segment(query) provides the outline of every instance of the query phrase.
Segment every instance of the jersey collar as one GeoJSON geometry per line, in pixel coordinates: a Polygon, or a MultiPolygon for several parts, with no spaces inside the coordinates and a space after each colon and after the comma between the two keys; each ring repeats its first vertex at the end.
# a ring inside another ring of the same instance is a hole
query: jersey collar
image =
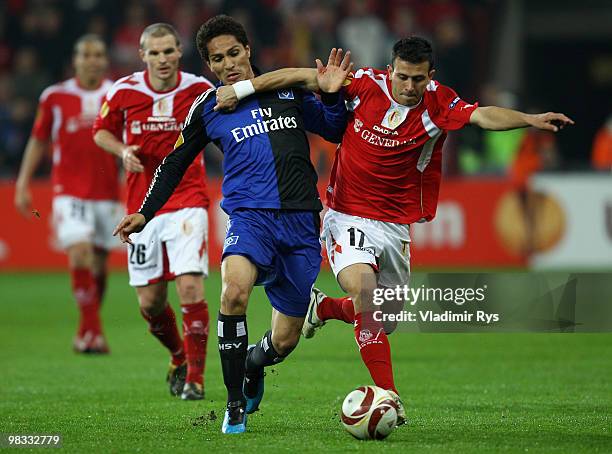
{"type": "Polygon", "coordinates": [[[149,75],[147,70],[145,70],[144,73],[144,80],[148,88],[155,93],[167,93],[173,91],[180,85],[182,77],[182,75],[180,69],[177,73],[177,82],[175,86],[166,90],[160,91],[161,90],[156,90],[152,85],[149,80],[149,75]]]}

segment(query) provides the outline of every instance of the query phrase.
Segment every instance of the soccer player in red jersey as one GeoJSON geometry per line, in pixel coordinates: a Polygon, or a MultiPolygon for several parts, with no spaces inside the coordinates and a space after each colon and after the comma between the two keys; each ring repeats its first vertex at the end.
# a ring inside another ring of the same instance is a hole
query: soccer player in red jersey
{"type": "Polygon", "coordinates": [[[53,153],[52,179],[53,187],[53,217],[56,237],[60,245],[67,252],[74,296],[80,312],[80,322],[73,346],[75,351],[81,353],[108,353],[108,348],[102,329],[99,311],[106,285],[106,262],[108,250],[119,245],[112,236],[112,227],[123,211],[119,201],[117,161],[95,145],[91,136],[91,128],[104,97],[112,82],[104,78],[108,63],[106,47],[102,39],[94,35],[86,35],[75,41],[73,57],[75,77],[49,87],[41,95],[36,119],[25,151],[16,185],[15,205],[24,216],[30,217],[33,213],[29,184],[50,143],[53,153]]]}
{"type": "MultiPolygon", "coordinates": [[[[417,36],[397,41],[393,47],[392,64],[384,71],[368,68],[359,69],[346,83],[344,95],[350,112],[348,124],[336,156],[326,193],[329,209],[325,216],[322,235],[331,265],[339,284],[349,295],[344,298],[331,298],[314,288],[302,335],[308,338],[328,320],[337,319],[354,325],[354,335],[363,361],[377,386],[390,390],[400,405],[400,423],[405,421],[405,413],[394,382],[389,344],[387,336],[396,326],[374,321],[372,298],[375,289],[407,285],[409,281],[409,225],[415,222],[431,221],[435,217],[441,174],[442,147],[448,131],[459,129],[469,124],[492,130],[505,130],[530,126],[554,132],[574,122],[565,115],[551,112],[533,115],[493,106],[483,107],[465,102],[452,89],[432,80],[435,72],[431,43],[417,36]]],[[[315,80],[314,70],[284,69],[253,79],[253,87],[257,92],[315,80]]],[[[236,97],[230,87],[218,92],[219,108],[232,106],[236,97]]]]}
{"type": "MultiPolygon", "coordinates": [[[[173,195],[143,231],[133,236],[133,244],[129,245],[128,266],[131,286],[135,287],[142,316],[148,322],[150,331],[171,353],[171,364],[167,377],[172,395],[180,395],[183,400],[196,400],[204,398],[203,380],[209,324],[208,306],[205,300],[203,278],[208,273],[207,246],[208,221],[207,212],[209,201],[206,188],[203,158],[199,157],[186,170],[185,176],[173,195]],[[167,281],[175,279],[183,317],[183,340],[178,331],[174,312],[167,300],[167,281]]],[[[94,126],[94,140],[100,147],[121,158],[127,174],[128,212],[136,212],[144,199],[157,167],[172,149],[194,100],[213,86],[208,80],[179,70],[179,63],[182,52],[178,34],[171,25],[159,23],[148,26],[142,33],[140,41],[140,55],[147,69],[119,79],[109,91],[94,126]]]]}

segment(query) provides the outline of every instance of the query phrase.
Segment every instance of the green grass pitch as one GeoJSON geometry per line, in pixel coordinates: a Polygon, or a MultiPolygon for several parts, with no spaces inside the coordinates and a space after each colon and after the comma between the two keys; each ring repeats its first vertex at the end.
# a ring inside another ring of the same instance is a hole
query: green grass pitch
{"type": "MultiPolygon", "coordinates": [[[[347,435],[337,417],[343,397],[354,387],[372,382],[358,357],[351,326],[330,322],[313,340],[303,340],[287,361],[268,372],[262,410],[249,418],[247,434],[230,436],[220,433],[225,396],[216,344],[215,320],[221,283],[217,272],[206,283],[212,318],[206,374],[206,400],[186,403],[170,396],[164,381],[168,358],[159,344],[147,331],[125,273],[111,275],[103,316],[112,354],[104,357],[85,357],[72,354],[71,345],[77,314],[70,296],[68,274],[0,274],[0,433],[61,433],[65,452],[253,452],[259,450],[317,452],[344,451],[367,452],[389,450],[396,452],[612,452],[612,334],[438,334],[396,333],[391,338],[397,384],[407,407],[410,424],[395,431],[383,442],[360,442],[347,435]]],[[[259,288],[251,298],[248,314],[250,341],[256,341],[269,326],[270,306],[259,288]]],[[[331,275],[322,273],[318,285],[332,294],[340,293],[331,275]]],[[[176,309],[176,296],[170,295],[176,309]]]]}

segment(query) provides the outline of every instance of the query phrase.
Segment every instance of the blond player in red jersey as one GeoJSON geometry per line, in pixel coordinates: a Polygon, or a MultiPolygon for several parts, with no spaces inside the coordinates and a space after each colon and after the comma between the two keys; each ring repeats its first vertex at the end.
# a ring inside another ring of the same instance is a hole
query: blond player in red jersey
{"type": "MultiPolygon", "coordinates": [[[[359,69],[345,85],[345,97],[350,112],[349,121],[335,159],[330,182],[326,192],[329,209],[325,216],[322,236],[332,268],[340,285],[349,296],[345,298],[331,298],[314,288],[302,335],[309,338],[328,320],[335,319],[354,324],[354,334],[362,359],[377,386],[390,390],[400,405],[400,422],[405,421],[405,413],[394,382],[389,343],[386,335],[395,329],[394,323],[385,324],[373,319],[372,295],[375,289],[407,285],[409,281],[409,229],[411,223],[430,221],[435,217],[441,174],[442,146],[448,131],[459,129],[469,124],[492,130],[505,130],[530,126],[554,132],[574,122],[565,115],[551,112],[533,115],[493,106],[483,107],[465,102],[452,89],[432,80],[435,72],[431,45],[426,39],[411,37],[397,42],[393,47],[392,64],[384,71],[368,68],[359,69]]],[[[315,81],[315,69],[284,69],[255,78],[252,82],[254,90],[261,91],[315,81]]],[[[231,86],[217,91],[218,108],[232,108],[237,98],[231,86]]],[[[318,70],[324,70],[319,61],[318,70]]]]}
{"type": "MultiPolygon", "coordinates": [[[[128,268],[131,286],[135,287],[142,315],[149,324],[150,331],[171,353],[171,364],[167,377],[172,395],[180,395],[183,400],[198,400],[204,397],[203,380],[209,324],[208,306],[205,300],[203,278],[208,274],[207,247],[208,218],[206,209],[209,203],[206,187],[203,158],[199,157],[189,166],[182,181],[172,196],[143,231],[133,236],[133,244],[128,245],[128,268]],[[183,340],[178,331],[175,315],[167,299],[167,281],[175,279],[183,318],[183,340]]],[[[179,70],[179,63],[182,52],[178,34],[171,25],[159,23],[148,26],[142,33],[140,41],[140,55],[146,66],[146,71],[132,74],[117,81],[109,91],[94,126],[94,140],[100,147],[121,158],[127,174],[128,199],[127,204],[128,213],[138,211],[158,166],[173,148],[191,105],[198,96],[213,86],[208,80],[179,70]]]]}
{"type": "Polygon", "coordinates": [[[103,40],[95,35],[85,35],[75,42],[73,57],[75,77],[47,88],[41,95],[36,119],[25,151],[16,185],[15,205],[24,216],[31,217],[33,213],[29,184],[50,143],[53,153],[52,179],[53,189],[53,217],[56,239],[68,255],[73,294],[80,311],[80,323],[73,345],[75,351],[81,353],[108,353],[108,347],[103,334],[99,312],[106,285],[106,262],[108,250],[120,245],[112,236],[112,226],[121,216],[122,208],[118,201],[118,170],[116,160],[94,144],[91,135],[91,128],[104,97],[112,82],[103,78],[109,62],[103,40]]]}

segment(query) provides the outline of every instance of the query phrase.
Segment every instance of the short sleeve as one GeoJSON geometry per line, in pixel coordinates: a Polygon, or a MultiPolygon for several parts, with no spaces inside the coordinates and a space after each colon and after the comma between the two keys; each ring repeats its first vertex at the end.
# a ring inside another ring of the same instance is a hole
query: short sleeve
{"type": "Polygon", "coordinates": [[[121,93],[117,93],[111,98],[108,93],[103,102],[97,117],[94,123],[93,130],[94,135],[99,130],[103,129],[112,132],[115,136],[120,137],[122,136],[124,119],[123,110],[120,106],[119,98],[121,93]]]}
{"type": "Polygon", "coordinates": [[[32,131],[32,136],[41,141],[48,141],[51,135],[53,119],[53,114],[51,104],[51,97],[43,93],[40,98],[32,131]]]}
{"type": "Polygon", "coordinates": [[[350,73],[346,80],[345,79],[344,88],[345,97],[347,100],[351,100],[358,96],[363,87],[365,80],[369,77],[374,77],[374,71],[370,68],[362,68],[353,73],[350,73]]]}
{"type": "Polygon", "coordinates": [[[435,100],[435,107],[432,119],[437,126],[444,130],[456,130],[460,129],[469,123],[470,118],[474,110],[478,107],[478,103],[470,104],[459,97],[455,91],[446,86],[437,84],[431,86],[436,88],[431,93],[435,100]]]}

